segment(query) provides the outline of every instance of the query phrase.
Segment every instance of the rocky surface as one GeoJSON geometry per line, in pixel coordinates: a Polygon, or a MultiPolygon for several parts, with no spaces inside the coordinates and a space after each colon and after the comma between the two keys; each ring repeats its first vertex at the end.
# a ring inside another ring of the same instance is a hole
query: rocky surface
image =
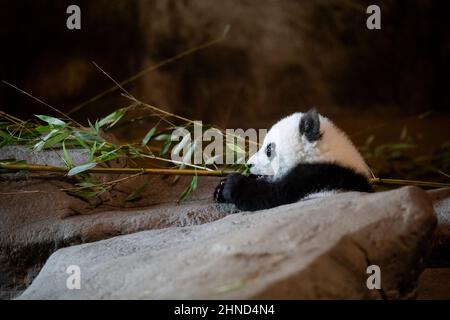
{"type": "MultiPolygon", "coordinates": [[[[21,295],[21,299],[85,299],[196,298],[277,298],[328,299],[332,298],[381,299],[405,298],[414,296],[416,283],[429,247],[436,221],[431,201],[426,192],[414,187],[407,187],[393,191],[373,194],[345,193],[322,199],[314,199],[254,213],[238,213],[213,222],[195,226],[185,226],[140,232],[62,249],[52,255],[30,287],[21,295]],[[368,290],[366,267],[373,264],[380,265],[382,290],[368,290]],[[71,264],[81,267],[81,290],[67,290],[66,283],[69,276],[66,271],[71,264]]],[[[112,219],[109,212],[103,219],[112,219]]]]}
{"type": "MultiPolygon", "coordinates": [[[[188,181],[183,179],[174,185],[171,180],[158,177],[137,177],[112,188],[97,201],[83,201],[60,190],[71,186],[68,180],[52,175],[37,177],[21,173],[0,176],[0,298],[15,298],[30,284],[46,262],[45,269],[21,298],[143,298],[168,297],[258,298],[262,297],[327,298],[394,298],[414,296],[416,283],[427,248],[432,248],[431,259],[425,260],[428,267],[421,278],[417,297],[421,299],[448,297],[446,278],[448,274],[450,239],[450,189],[425,192],[412,188],[360,197],[357,193],[342,194],[328,199],[316,199],[252,214],[242,213],[226,217],[234,209],[226,206],[217,207],[211,200],[210,195],[218,178],[201,178],[198,190],[185,202],[178,204],[178,198],[188,181]],[[86,286],[80,291],[65,290],[66,267],[71,264],[81,265],[86,286]],[[383,292],[367,290],[365,268],[370,262],[382,266],[383,292]],[[149,180],[150,182],[141,199],[131,202],[124,201],[131,191],[149,180]],[[433,246],[429,245],[433,218],[430,209],[430,200],[437,214],[438,225],[434,232],[433,246]],[[140,284],[140,277],[147,280],[140,284]]],[[[0,158],[24,159],[30,162],[62,165],[60,156],[54,152],[31,153],[24,149],[2,148],[0,158]]],[[[86,155],[73,153],[72,158],[81,163],[86,155]]]]}
{"type": "MultiPolygon", "coordinates": [[[[429,192],[432,199],[434,208],[437,215],[438,224],[435,233],[435,237],[432,254],[430,258],[429,265],[431,267],[443,267],[450,268],[450,187],[445,189],[441,189],[430,191],[429,192]]],[[[450,287],[450,277],[447,285],[450,287]]]]}
{"type": "MultiPolygon", "coordinates": [[[[0,177],[0,298],[14,297],[29,285],[49,256],[60,248],[99,240],[144,230],[165,228],[172,226],[186,226],[204,223],[222,218],[230,207],[221,207],[221,213],[211,201],[212,190],[218,184],[218,178],[204,178],[200,179],[197,191],[193,193],[187,201],[179,204],[177,199],[188,183],[188,179],[183,178],[173,186],[172,180],[159,177],[139,177],[123,183],[102,195],[100,200],[92,201],[85,201],[69,195],[60,189],[74,187],[68,181],[54,176],[34,177],[21,173],[0,177]],[[139,200],[132,202],[125,201],[128,195],[137,187],[142,185],[150,178],[150,183],[139,200]]],[[[37,155],[18,148],[2,148],[0,154],[0,159],[13,158],[24,159],[34,163],[45,163],[57,166],[61,164],[61,158],[53,152],[41,152],[37,155]]],[[[73,159],[83,160],[82,155],[73,155],[73,159]]]]}
{"type": "Polygon", "coordinates": [[[95,206],[67,194],[58,189],[67,185],[58,180],[38,181],[5,182],[0,184],[0,193],[8,193],[39,190],[39,193],[1,195],[0,217],[1,221],[0,228],[0,296],[8,297],[23,289],[28,285],[51,254],[57,249],[68,246],[105,239],[115,236],[144,230],[165,228],[172,226],[188,226],[215,220],[224,216],[211,201],[210,191],[217,183],[217,179],[201,179],[197,191],[186,201],[180,204],[176,200],[185,187],[185,182],[181,181],[175,187],[158,177],[154,181],[142,200],[132,203],[123,202],[128,193],[116,191],[109,194],[110,198],[104,199],[105,202],[95,206]]]}

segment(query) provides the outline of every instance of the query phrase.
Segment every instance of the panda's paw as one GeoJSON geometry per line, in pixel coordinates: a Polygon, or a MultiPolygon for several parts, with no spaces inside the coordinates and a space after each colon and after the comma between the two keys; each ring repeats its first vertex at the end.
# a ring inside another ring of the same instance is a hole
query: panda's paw
{"type": "Polygon", "coordinates": [[[219,184],[216,188],[214,194],[214,198],[216,202],[221,203],[233,203],[233,197],[237,188],[244,177],[243,175],[239,174],[231,174],[225,179],[221,180],[219,184]]]}

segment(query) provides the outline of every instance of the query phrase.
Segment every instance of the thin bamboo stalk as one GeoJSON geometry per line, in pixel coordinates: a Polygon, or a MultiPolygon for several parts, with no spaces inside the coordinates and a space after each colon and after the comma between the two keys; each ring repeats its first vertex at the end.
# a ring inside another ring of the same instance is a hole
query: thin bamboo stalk
{"type": "Polygon", "coordinates": [[[144,69],[125,80],[119,83],[118,82],[119,86],[116,85],[100,93],[86,101],[78,105],[71,109],[68,113],[69,115],[74,113],[78,111],[88,105],[96,101],[130,83],[140,78],[148,73],[166,65],[176,61],[195,52],[209,47],[221,41],[225,38],[228,31],[225,29],[224,33],[218,38],[212,40],[208,42],[184,51],[170,58],[148,67],[144,69]]]}
{"type": "Polygon", "coordinates": [[[450,183],[431,182],[429,181],[408,180],[398,179],[373,178],[372,178],[371,177],[370,182],[371,184],[382,185],[411,185],[428,187],[435,188],[439,188],[450,187],[450,183]]]}
{"type": "MultiPolygon", "coordinates": [[[[137,174],[164,175],[211,176],[224,176],[238,172],[231,170],[207,170],[158,168],[92,168],[86,171],[87,173],[100,174],[137,174]]],[[[450,183],[445,183],[426,181],[395,179],[375,178],[370,178],[369,183],[376,185],[411,185],[436,188],[450,187],[450,183]]],[[[65,167],[29,164],[18,164],[0,163],[0,169],[4,169],[14,171],[50,172],[57,172],[66,173],[70,170],[65,167]]]]}
{"type": "MultiPolygon", "coordinates": [[[[96,174],[136,174],[163,175],[167,175],[210,176],[225,176],[236,171],[224,170],[199,170],[191,169],[149,168],[107,168],[99,167],[87,170],[84,172],[96,174]]],[[[4,169],[14,171],[50,172],[57,172],[66,173],[70,170],[65,167],[50,166],[44,165],[31,165],[16,164],[0,163],[0,169],[4,169]]]]}

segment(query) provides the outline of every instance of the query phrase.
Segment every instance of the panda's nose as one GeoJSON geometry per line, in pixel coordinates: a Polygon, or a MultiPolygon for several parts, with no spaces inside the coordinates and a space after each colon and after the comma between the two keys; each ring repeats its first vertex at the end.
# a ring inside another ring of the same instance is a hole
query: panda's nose
{"type": "Polygon", "coordinates": [[[247,165],[247,166],[249,169],[253,167],[255,165],[251,163],[250,163],[248,164],[247,165]]]}

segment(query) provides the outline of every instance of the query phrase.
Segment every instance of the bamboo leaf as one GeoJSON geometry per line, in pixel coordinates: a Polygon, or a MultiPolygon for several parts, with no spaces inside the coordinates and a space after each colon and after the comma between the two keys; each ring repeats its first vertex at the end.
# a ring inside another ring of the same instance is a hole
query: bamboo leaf
{"type": "Polygon", "coordinates": [[[123,110],[119,110],[110,114],[104,118],[95,123],[97,123],[97,128],[100,128],[106,125],[110,125],[107,127],[110,128],[114,126],[124,115],[124,111],[123,110]]]}
{"type": "Polygon", "coordinates": [[[53,136],[60,132],[60,130],[58,129],[54,129],[50,131],[47,135],[42,138],[43,141],[47,141],[48,140],[53,136]]]}
{"type": "Polygon", "coordinates": [[[228,148],[234,152],[238,154],[245,154],[245,151],[236,144],[234,143],[227,143],[228,148]]]}
{"type": "Polygon", "coordinates": [[[102,139],[97,135],[90,133],[92,132],[80,131],[74,131],[73,134],[75,137],[81,140],[86,143],[96,142],[100,142],[102,139]]]}
{"type": "Polygon", "coordinates": [[[92,182],[86,181],[82,181],[82,182],[75,184],[78,186],[84,188],[94,188],[98,186],[98,185],[92,182]]]}
{"type": "MultiPolygon", "coordinates": [[[[102,153],[101,156],[95,158],[96,162],[104,162],[112,160],[117,158],[121,156],[123,153],[120,148],[117,149],[115,149],[108,152],[104,151],[100,152],[102,153]]],[[[100,147],[99,148],[100,150],[100,147]]]]}
{"type": "Polygon", "coordinates": [[[81,139],[77,137],[76,136],[76,140],[84,149],[88,150],[90,149],[88,145],[81,139]]]}
{"type": "Polygon", "coordinates": [[[145,136],[142,141],[142,145],[144,146],[148,144],[148,143],[151,139],[156,131],[157,127],[156,126],[149,130],[149,131],[145,136]]]}
{"type": "Polygon", "coordinates": [[[65,141],[62,142],[63,154],[63,158],[65,163],[67,167],[67,168],[71,169],[73,167],[73,163],[71,157],[68,152],[66,148],[65,141]]]}
{"type": "Polygon", "coordinates": [[[99,192],[93,191],[75,190],[71,190],[67,192],[73,196],[80,198],[84,200],[88,200],[93,198],[97,196],[99,192]]]}
{"type": "Polygon", "coordinates": [[[53,137],[45,141],[44,145],[43,146],[44,149],[52,148],[53,146],[67,138],[70,134],[69,132],[63,132],[53,136],[53,137]]]}
{"type": "Polygon", "coordinates": [[[37,143],[36,143],[33,148],[34,148],[34,151],[42,151],[42,150],[44,147],[45,141],[41,141],[37,143]]]}
{"type": "Polygon", "coordinates": [[[133,146],[131,145],[127,145],[127,147],[129,151],[129,153],[132,157],[136,158],[141,156],[141,154],[139,150],[133,146]]]}
{"type": "Polygon", "coordinates": [[[81,173],[93,168],[98,164],[94,162],[91,163],[87,163],[73,168],[66,174],[69,176],[73,176],[81,173]]]}
{"type": "Polygon", "coordinates": [[[185,201],[190,194],[194,191],[195,191],[198,185],[198,176],[194,176],[191,181],[191,182],[179,197],[179,202],[181,202],[185,201]]]}
{"type": "Polygon", "coordinates": [[[1,130],[0,131],[0,147],[2,147],[9,144],[14,140],[10,135],[5,132],[1,130]]]}
{"type": "Polygon", "coordinates": [[[367,146],[367,147],[371,145],[375,139],[375,137],[372,133],[366,140],[365,142],[365,146],[367,146]]]}
{"type": "Polygon", "coordinates": [[[176,175],[173,180],[172,183],[174,184],[178,182],[180,178],[180,176],[178,175],[176,175]]]}
{"type": "Polygon", "coordinates": [[[99,134],[99,130],[98,121],[95,122],[95,124],[92,124],[90,120],[88,118],[88,124],[91,129],[95,134],[96,135],[98,136],[99,134]]]}
{"type": "Polygon", "coordinates": [[[241,174],[245,176],[249,176],[250,174],[250,169],[245,163],[240,169],[239,171],[241,171],[241,174]]]}
{"type": "Polygon", "coordinates": [[[47,125],[43,126],[39,126],[34,129],[37,132],[42,134],[51,130],[51,126],[47,125]]]}
{"type": "Polygon", "coordinates": [[[162,156],[164,156],[169,150],[171,146],[172,143],[173,142],[169,140],[165,142],[165,143],[160,151],[159,155],[162,156]]]}
{"type": "Polygon", "coordinates": [[[11,137],[9,134],[1,130],[0,131],[0,137],[4,139],[10,139],[11,137]]]}
{"type": "Polygon", "coordinates": [[[44,115],[36,115],[36,117],[52,126],[56,126],[60,127],[68,125],[63,121],[57,118],[52,117],[44,115]]]}
{"type": "Polygon", "coordinates": [[[154,139],[157,141],[167,141],[171,139],[171,134],[161,134],[157,135],[154,139]]]}
{"type": "Polygon", "coordinates": [[[180,196],[179,198],[179,202],[181,202],[185,201],[191,192],[190,184],[183,192],[180,196]]]}
{"type": "Polygon", "coordinates": [[[97,142],[94,142],[94,143],[90,149],[88,158],[90,162],[93,162],[94,156],[95,158],[95,154],[97,151],[97,142]]]}
{"type": "Polygon", "coordinates": [[[142,194],[146,189],[148,187],[149,181],[146,181],[143,185],[138,188],[131,193],[130,193],[126,199],[127,202],[131,202],[136,200],[142,197],[142,194]]]}
{"type": "Polygon", "coordinates": [[[197,189],[198,183],[198,176],[194,176],[191,183],[192,189],[192,191],[195,191],[197,189]]]}
{"type": "Polygon", "coordinates": [[[47,140],[51,139],[54,135],[56,135],[59,131],[58,129],[54,129],[44,137],[38,142],[34,145],[34,150],[37,151],[42,151],[44,148],[47,140]]]}

